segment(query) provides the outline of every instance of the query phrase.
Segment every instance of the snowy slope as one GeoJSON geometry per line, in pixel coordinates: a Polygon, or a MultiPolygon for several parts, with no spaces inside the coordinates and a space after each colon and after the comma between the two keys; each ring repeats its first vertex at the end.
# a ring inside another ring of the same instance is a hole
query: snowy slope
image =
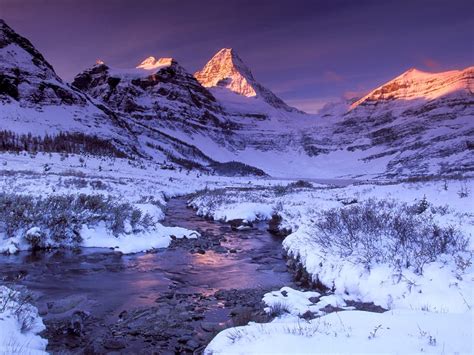
{"type": "Polygon", "coordinates": [[[257,82],[248,67],[232,49],[222,49],[194,77],[172,58],[146,58],[134,68],[126,69],[111,68],[101,61],[77,76],[71,86],[63,82],[30,42],[0,22],[0,39],[0,129],[20,133],[41,135],[67,131],[93,134],[112,143],[130,156],[191,167],[212,166],[215,162],[238,161],[262,169],[273,176],[326,178],[343,177],[379,177],[390,178],[426,175],[472,174],[474,163],[472,155],[474,130],[473,67],[441,73],[425,73],[413,69],[384,84],[356,102],[325,107],[318,115],[308,115],[290,107],[257,82]]]}
{"type": "Polygon", "coordinates": [[[77,77],[72,86],[62,81],[52,67],[28,40],[15,33],[5,22],[0,21],[0,145],[3,150],[21,151],[25,149],[94,154],[98,153],[168,163],[189,168],[214,169],[216,162],[193,145],[159,129],[164,126],[169,129],[187,132],[191,136],[197,129],[207,129],[210,125],[220,129],[226,128],[226,124],[219,115],[222,109],[211,94],[171,58],[156,59],[151,56],[132,69],[111,69],[101,62],[77,77]]]}
{"type": "Polygon", "coordinates": [[[121,128],[122,122],[118,121],[92,102],[87,96],[63,82],[57,75],[52,67],[28,40],[14,32],[4,21],[0,19],[0,107],[1,111],[0,120],[0,129],[13,131],[19,133],[32,133],[36,135],[53,134],[63,131],[88,133],[93,132],[103,138],[127,141],[132,138],[121,128]]]}
{"type": "Polygon", "coordinates": [[[394,79],[377,88],[351,105],[351,109],[361,106],[378,105],[389,101],[400,100],[408,101],[415,100],[421,100],[430,101],[450,94],[456,92],[461,92],[472,95],[474,91],[474,67],[469,67],[463,70],[456,70],[438,73],[430,73],[421,71],[414,68],[410,69],[394,79]]]}
{"type": "Polygon", "coordinates": [[[307,177],[354,177],[359,176],[374,177],[379,176],[390,177],[403,176],[472,173],[474,164],[472,153],[474,137],[474,97],[472,93],[472,67],[461,71],[453,71],[442,73],[421,73],[413,69],[389,82],[352,105],[344,102],[326,107],[317,115],[306,115],[284,114],[266,107],[263,103],[254,103],[250,98],[226,92],[221,88],[212,88],[213,94],[234,117],[241,115],[241,125],[244,129],[234,133],[235,159],[257,166],[276,176],[307,177]],[[262,118],[257,121],[255,112],[260,112],[262,118]]]}

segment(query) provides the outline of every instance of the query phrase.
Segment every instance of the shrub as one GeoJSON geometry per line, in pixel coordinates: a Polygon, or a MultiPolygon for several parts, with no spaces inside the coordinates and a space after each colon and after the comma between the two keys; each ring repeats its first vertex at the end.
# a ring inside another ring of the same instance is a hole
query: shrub
{"type": "Polygon", "coordinates": [[[290,313],[288,306],[285,303],[277,302],[270,306],[267,312],[269,316],[274,317],[274,318],[279,317],[286,313],[290,313]]]}
{"type": "Polygon", "coordinates": [[[143,216],[140,210],[128,203],[123,203],[101,195],[88,195],[84,194],[72,195],[55,195],[44,197],[36,197],[4,193],[0,193],[0,234],[4,233],[7,238],[12,238],[18,236],[22,237],[34,248],[45,248],[57,246],[77,246],[82,242],[80,231],[83,225],[96,224],[103,221],[110,230],[116,235],[123,233],[127,222],[131,224],[135,231],[148,228],[154,224],[149,215],[143,216]]]}
{"type": "Polygon", "coordinates": [[[293,182],[286,185],[275,185],[273,188],[274,192],[276,196],[280,196],[293,192],[293,190],[300,188],[312,188],[314,187],[310,182],[302,180],[298,180],[298,181],[293,182]]]}
{"type": "Polygon", "coordinates": [[[17,321],[21,332],[26,333],[32,329],[37,318],[37,311],[30,303],[32,300],[31,294],[8,288],[5,286],[0,286],[0,317],[5,316],[9,317],[11,314],[17,321]]]}
{"type": "Polygon", "coordinates": [[[281,185],[277,185],[273,188],[276,196],[280,196],[285,194],[289,192],[288,186],[281,185]]]}
{"type": "Polygon", "coordinates": [[[461,185],[460,190],[456,193],[458,193],[459,198],[465,198],[469,196],[470,192],[470,191],[466,184],[465,183],[461,185]]]}
{"type": "Polygon", "coordinates": [[[313,186],[311,182],[303,180],[298,180],[298,181],[288,184],[288,187],[291,188],[313,188],[313,186]]]}
{"type": "Polygon", "coordinates": [[[321,213],[320,218],[316,223],[315,241],[325,250],[331,251],[344,258],[354,258],[369,268],[373,263],[386,263],[398,267],[413,267],[416,273],[422,274],[425,263],[436,261],[441,254],[457,255],[466,250],[468,243],[466,237],[453,227],[444,227],[437,224],[424,204],[421,209],[419,205],[411,206],[384,200],[369,200],[363,203],[328,210],[321,213]]]}

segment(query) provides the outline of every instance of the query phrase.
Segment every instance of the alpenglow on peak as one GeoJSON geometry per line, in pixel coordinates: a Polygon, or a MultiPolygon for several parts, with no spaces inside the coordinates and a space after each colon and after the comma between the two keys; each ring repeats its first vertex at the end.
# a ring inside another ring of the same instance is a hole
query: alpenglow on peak
{"type": "Polygon", "coordinates": [[[162,67],[166,66],[170,66],[174,61],[174,59],[172,58],[161,58],[157,59],[153,56],[150,56],[142,61],[136,68],[139,69],[151,70],[162,67]]]}
{"type": "Polygon", "coordinates": [[[205,87],[223,86],[238,94],[249,97],[257,96],[257,92],[253,86],[255,80],[250,70],[243,62],[233,49],[229,48],[223,48],[213,56],[203,69],[195,73],[196,79],[205,87]]]}
{"type": "Polygon", "coordinates": [[[224,87],[237,94],[247,97],[255,97],[259,98],[276,108],[291,112],[302,112],[289,106],[268,89],[256,81],[250,69],[237,54],[235,50],[231,48],[223,48],[216,53],[201,70],[197,71],[194,75],[197,80],[205,87],[209,88],[216,87],[224,87]]]}

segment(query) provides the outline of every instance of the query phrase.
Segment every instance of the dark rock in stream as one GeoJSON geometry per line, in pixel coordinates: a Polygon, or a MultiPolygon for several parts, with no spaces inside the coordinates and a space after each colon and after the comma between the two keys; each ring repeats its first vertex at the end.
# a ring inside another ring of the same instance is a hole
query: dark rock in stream
{"type": "Polygon", "coordinates": [[[277,214],[273,214],[271,219],[269,220],[268,224],[268,228],[267,230],[274,235],[279,237],[284,238],[290,234],[291,234],[291,230],[281,228],[282,217],[281,216],[277,214]]]}
{"type": "Polygon", "coordinates": [[[81,336],[83,331],[84,324],[84,319],[88,316],[87,313],[81,311],[77,311],[73,313],[68,330],[71,334],[73,334],[77,336],[81,336]]]}
{"type": "Polygon", "coordinates": [[[233,219],[226,222],[231,226],[231,229],[235,231],[240,230],[247,230],[253,227],[253,225],[252,223],[247,221],[248,220],[240,219],[233,219]]]}

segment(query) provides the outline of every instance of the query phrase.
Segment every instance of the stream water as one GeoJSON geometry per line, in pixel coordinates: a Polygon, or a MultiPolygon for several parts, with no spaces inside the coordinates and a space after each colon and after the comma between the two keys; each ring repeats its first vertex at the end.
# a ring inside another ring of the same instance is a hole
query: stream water
{"type": "Polygon", "coordinates": [[[48,351],[75,353],[106,353],[112,351],[120,353],[199,353],[216,332],[226,326],[236,324],[235,319],[255,316],[262,313],[260,300],[264,292],[292,284],[292,277],[286,270],[286,265],[281,252],[281,240],[273,236],[262,225],[242,231],[235,231],[229,225],[207,220],[196,215],[194,211],[186,207],[186,197],[169,200],[164,225],[178,226],[199,231],[203,236],[197,241],[178,241],[169,248],[152,252],[126,255],[107,249],[54,250],[33,253],[25,252],[8,256],[0,255],[0,283],[26,287],[32,294],[34,302],[48,327],[43,336],[49,339],[48,351]]]}

